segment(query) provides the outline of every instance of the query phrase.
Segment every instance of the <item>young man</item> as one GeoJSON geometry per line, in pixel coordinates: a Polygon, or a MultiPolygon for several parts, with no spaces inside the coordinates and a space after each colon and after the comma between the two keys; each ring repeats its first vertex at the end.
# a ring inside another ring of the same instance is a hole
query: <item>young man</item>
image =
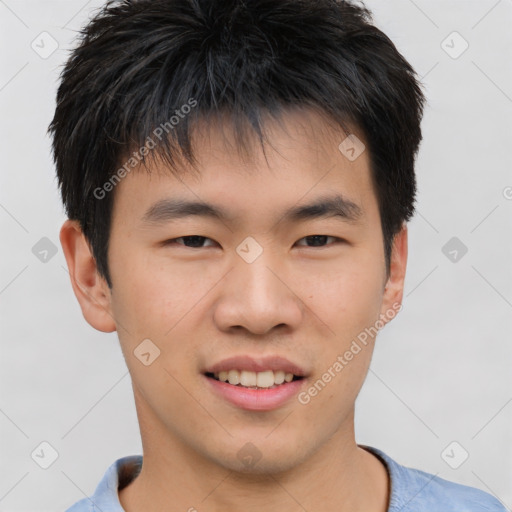
{"type": "Polygon", "coordinates": [[[50,127],[60,187],[68,216],[60,235],[74,290],[87,322],[102,332],[116,331],[131,375],[144,455],[119,458],[108,469],[93,495],[76,503],[69,511],[223,511],[422,512],[505,511],[492,495],[402,466],[377,448],[357,445],[354,433],[354,403],[368,371],[377,331],[396,315],[401,306],[407,257],[407,222],[413,214],[416,189],[414,163],[421,138],[420,122],[425,101],[414,71],[383,33],[372,25],[369,11],[350,3],[331,0],[128,0],[111,2],[88,24],[62,75],[55,116],[50,127]]]}

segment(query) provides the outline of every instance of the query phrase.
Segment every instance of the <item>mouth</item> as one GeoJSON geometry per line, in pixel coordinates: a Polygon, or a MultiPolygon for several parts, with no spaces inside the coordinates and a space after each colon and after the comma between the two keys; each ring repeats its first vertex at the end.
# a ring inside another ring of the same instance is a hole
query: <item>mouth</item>
{"type": "Polygon", "coordinates": [[[217,397],[235,407],[251,411],[269,411],[280,408],[291,401],[300,391],[304,387],[309,375],[304,369],[281,356],[255,357],[238,355],[224,360],[204,369],[202,373],[209,390],[217,397]]]}
{"type": "Polygon", "coordinates": [[[305,377],[281,370],[274,371],[269,370],[258,372],[243,370],[232,369],[228,371],[212,372],[205,372],[206,377],[237,387],[254,390],[273,389],[298,380],[301,380],[305,377]]]}

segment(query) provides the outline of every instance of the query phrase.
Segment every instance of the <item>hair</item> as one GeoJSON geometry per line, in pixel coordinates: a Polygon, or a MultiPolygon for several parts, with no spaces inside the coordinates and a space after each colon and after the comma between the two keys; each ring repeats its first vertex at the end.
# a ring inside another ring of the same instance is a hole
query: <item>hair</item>
{"type": "Polygon", "coordinates": [[[347,1],[324,0],[109,0],[79,33],[78,42],[61,72],[55,114],[48,130],[52,137],[52,148],[60,190],[68,218],[78,221],[96,261],[98,271],[112,289],[107,259],[114,193],[106,194],[124,174],[119,167],[130,158],[130,152],[139,148],[145,163],[143,147],[158,134],[159,142],[149,154],[168,163],[169,171],[178,175],[182,159],[195,165],[192,137],[195,123],[224,113],[234,129],[239,150],[247,149],[250,136],[264,140],[264,117],[268,114],[277,119],[292,107],[309,107],[321,112],[343,129],[349,124],[359,128],[369,152],[370,170],[379,208],[387,273],[394,236],[413,215],[416,191],[415,158],[422,138],[420,126],[425,99],[415,72],[388,37],[372,24],[371,12],[364,6],[347,1]]]}

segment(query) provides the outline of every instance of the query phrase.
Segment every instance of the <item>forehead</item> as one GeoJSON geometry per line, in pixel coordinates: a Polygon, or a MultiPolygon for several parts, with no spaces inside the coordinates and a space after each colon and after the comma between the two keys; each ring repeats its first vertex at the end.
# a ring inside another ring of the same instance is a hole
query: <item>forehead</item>
{"type": "Polygon", "coordinates": [[[271,211],[275,222],[276,212],[282,211],[288,220],[306,219],[327,206],[333,211],[345,212],[348,220],[363,220],[375,200],[368,152],[364,149],[354,160],[353,153],[347,152],[353,141],[360,141],[357,151],[364,147],[364,138],[359,131],[346,132],[314,111],[303,109],[295,109],[286,113],[278,120],[270,119],[265,122],[264,142],[262,147],[256,134],[246,140],[247,144],[240,150],[237,134],[227,120],[220,117],[210,122],[201,121],[196,124],[191,138],[196,164],[195,169],[184,161],[172,169],[162,161],[149,159],[147,165],[135,169],[117,185],[114,211],[139,222],[150,223],[180,217],[186,211],[190,215],[199,214],[223,221],[271,211]]]}

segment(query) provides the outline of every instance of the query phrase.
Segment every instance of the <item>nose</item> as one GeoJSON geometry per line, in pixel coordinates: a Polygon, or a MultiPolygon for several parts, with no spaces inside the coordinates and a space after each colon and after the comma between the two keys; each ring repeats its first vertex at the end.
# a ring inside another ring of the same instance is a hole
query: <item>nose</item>
{"type": "Polygon", "coordinates": [[[304,312],[304,305],[301,299],[297,284],[286,269],[285,265],[277,263],[276,258],[268,257],[264,251],[254,262],[248,263],[240,258],[234,264],[234,268],[222,279],[219,297],[215,304],[214,313],[214,320],[218,328],[223,332],[244,329],[255,335],[264,335],[277,328],[284,330],[296,328],[302,320],[304,312]]]}

